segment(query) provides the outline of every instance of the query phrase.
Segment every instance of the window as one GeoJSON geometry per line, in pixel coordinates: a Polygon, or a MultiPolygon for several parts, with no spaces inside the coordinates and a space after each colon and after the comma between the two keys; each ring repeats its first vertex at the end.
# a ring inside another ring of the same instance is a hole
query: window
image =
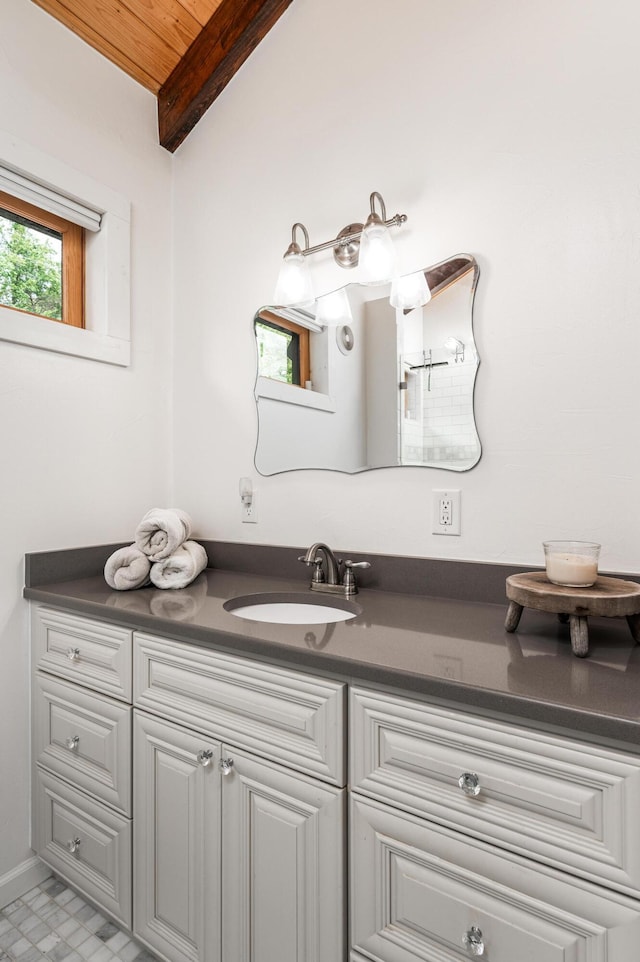
{"type": "Polygon", "coordinates": [[[17,311],[25,312],[80,328],[84,327],[84,229],[80,226],[0,190],[0,304],[17,311]]]}
{"type": "MultiPolygon", "coordinates": [[[[130,203],[125,197],[56,158],[16,138],[0,128],[0,191],[4,199],[0,206],[6,213],[1,223],[16,224],[18,218],[28,222],[38,243],[56,244],[56,235],[61,235],[60,283],[62,292],[61,319],[50,317],[55,313],[47,303],[42,313],[37,313],[0,295],[0,351],[6,342],[121,366],[129,366],[131,353],[130,301],[130,203]],[[68,261],[72,271],[84,260],[84,285],[75,285],[85,312],[65,308],[65,299],[73,285],[65,276],[65,246],[73,255],[68,261]],[[69,231],[77,233],[78,226],[84,243],[74,257],[69,231]],[[15,203],[38,208],[37,216],[22,205],[16,212],[15,203]],[[55,224],[47,218],[51,215],[59,219],[55,224]]],[[[42,309],[42,304],[35,304],[37,311],[42,309]]]]}
{"type": "Polygon", "coordinates": [[[292,385],[304,387],[306,382],[310,380],[309,330],[268,310],[262,310],[255,321],[255,326],[258,355],[258,375],[292,385]]]}

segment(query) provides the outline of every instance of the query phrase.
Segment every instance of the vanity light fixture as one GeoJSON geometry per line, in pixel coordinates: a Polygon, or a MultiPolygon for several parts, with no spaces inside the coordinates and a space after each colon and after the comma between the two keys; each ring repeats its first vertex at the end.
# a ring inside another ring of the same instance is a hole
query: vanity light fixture
{"type": "Polygon", "coordinates": [[[361,283],[369,285],[379,285],[393,280],[397,273],[397,257],[395,247],[386,223],[386,210],[384,202],[379,192],[373,192],[370,196],[370,213],[364,225],[360,241],[360,249],[359,258],[361,283]],[[378,198],[381,210],[381,216],[375,211],[375,202],[378,198]]]}
{"type": "Polygon", "coordinates": [[[285,253],[276,288],[275,299],[278,305],[289,305],[295,303],[308,303],[314,299],[309,269],[304,259],[309,255],[332,247],[336,263],[348,270],[360,264],[362,282],[366,284],[383,284],[393,279],[396,271],[396,253],[388,228],[392,226],[399,226],[406,222],[407,214],[397,214],[387,220],[384,200],[378,191],[370,194],[370,212],[365,223],[353,223],[346,226],[334,239],[310,247],[308,231],[299,221],[293,225],[291,242],[285,253]],[[296,239],[296,233],[299,228],[305,239],[303,248],[296,239]],[[376,200],[381,212],[376,212],[376,200]]]}
{"type": "Polygon", "coordinates": [[[310,271],[309,267],[305,260],[305,255],[309,249],[309,235],[303,224],[295,223],[292,228],[292,240],[284,256],[276,286],[275,299],[277,304],[284,306],[294,304],[306,304],[313,301],[314,297],[310,271]],[[303,250],[296,240],[296,231],[299,227],[303,233],[305,246],[303,250]]]}
{"type": "Polygon", "coordinates": [[[342,288],[319,297],[317,301],[316,318],[317,323],[328,326],[334,326],[338,323],[347,324],[352,321],[352,313],[348,297],[345,290],[342,288]]]}
{"type": "Polygon", "coordinates": [[[450,336],[445,340],[444,345],[445,349],[452,355],[455,363],[464,362],[465,353],[465,346],[463,342],[452,336],[450,336]]]}
{"type": "Polygon", "coordinates": [[[428,303],[431,299],[431,294],[424,271],[419,271],[414,273],[394,278],[392,282],[390,298],[391,306],[403,310],[412,310],[428,303]]]}

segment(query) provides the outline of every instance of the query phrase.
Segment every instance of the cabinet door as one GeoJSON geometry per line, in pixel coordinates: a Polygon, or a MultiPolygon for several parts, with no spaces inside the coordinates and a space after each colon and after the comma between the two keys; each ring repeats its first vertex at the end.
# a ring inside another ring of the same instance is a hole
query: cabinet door
{"type": "Polygon", "coordinates": [[[234,763],[223,780],[223,916],[222,920],[223,960],[233,962],[342,962],[344,955],[344,791],[224,746],[222,759],[231,758],[234,763]]]}
{"type": "Polygon", "coordinates": [[[220,778],[218,770],[219,745],[207,738],[136,711],[134,715],[134,809],[135,831],[134,866],[134,931],[139,938],[172,962],[219,962],[220,895],[219,878],[220,854],[220,778]]]}
{"type": "Polygon", "coordinates": [[[380,804],[352,796],[351,850],[352,874],[351,890],[353,960],[362,956],[382,962],[457,962],[467,956],[482,955],[492,962],[628,962],[636,958],[640,935],[640,914],[637,901],[496,849],[380,804]]]}

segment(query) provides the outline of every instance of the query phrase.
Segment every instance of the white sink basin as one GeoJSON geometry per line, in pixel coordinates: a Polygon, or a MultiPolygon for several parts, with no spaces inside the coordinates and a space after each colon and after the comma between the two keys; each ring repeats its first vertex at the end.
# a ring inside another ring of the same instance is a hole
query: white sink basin
{"type": "Polygon", "coordinates": [[[320,597],[299,593],[279,593],[263,593],[238,597],[225,602],[223,608],[238,617],[255,621],[284,624],[324,624],[349,620],[361,613],[361,607],[355,603],[346,599],[329,597],[320,597]]]}

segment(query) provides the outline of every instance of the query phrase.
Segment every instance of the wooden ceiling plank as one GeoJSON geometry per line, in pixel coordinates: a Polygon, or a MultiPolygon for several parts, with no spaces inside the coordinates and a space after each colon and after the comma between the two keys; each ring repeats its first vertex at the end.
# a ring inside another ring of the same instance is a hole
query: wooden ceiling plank
{"type": "Polygon", "coordinates": [[[174,152],[208,108],[290,4],[292,0],[222,0],[216,11],[162,86],[158,94],[158,114],[160,142],[168,151],[174,152]]]}
{"type": "Polygon", "coordinates": [[[140,75],[152,78],[156,92],[159,86],[172,71],[180,57],[179,53],[171,49],[162,39],[155,36],[138,17],[116,0],[102,0],[91,5],[89,12],[85,0],[33,0],[40,6],[71,29],[136,79],[140,75]],[[134,68],[136,73],[123,66],[123,60],[134,68]]]}
{"type": "Polygon", "coordinates": [[[179,0],[120,0],[118,6],[126,7],[132,14],[142,21],[147,28],[159,37],[181,57],[186,51],[201,30],[201,25],[184,6],[179,0]]]}
{"type": "Polygon", "coordinates": [[[201,26],[205,26],[208,21],[220,4],[221,0],[180,0],[185,9],[196,19],[201,26]]]}
{"type": "MultiPolygon", "coordinates": [[[[90,6],[90,24],[100,36],[106,38],[126,56],[152,75],[166,78],[174,67],[177,61],[183,54],[184,50],[176,50],[169,46],[164,39],[154,34],[145,20],[135,14],[119,0],[94,0],[90,6]]],[[[87,20],[87,0],[57,0],[81,19],[87,20]]]]}

